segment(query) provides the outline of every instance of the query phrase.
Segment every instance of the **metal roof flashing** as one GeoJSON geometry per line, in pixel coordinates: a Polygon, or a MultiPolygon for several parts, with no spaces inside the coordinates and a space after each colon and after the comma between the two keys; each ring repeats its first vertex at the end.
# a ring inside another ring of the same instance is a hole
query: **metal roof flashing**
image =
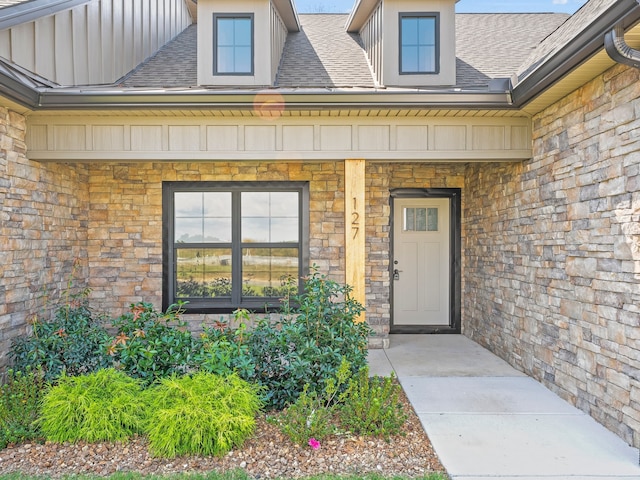
{"type": "Polygon", "coordinates": [[[20,24],[35,20],[41,17],[51,15],[61,11],[66,10],[88,2],[92,0],[30,0],[5,7],[0,10],[0,30],[7,29],[20,24]]]}

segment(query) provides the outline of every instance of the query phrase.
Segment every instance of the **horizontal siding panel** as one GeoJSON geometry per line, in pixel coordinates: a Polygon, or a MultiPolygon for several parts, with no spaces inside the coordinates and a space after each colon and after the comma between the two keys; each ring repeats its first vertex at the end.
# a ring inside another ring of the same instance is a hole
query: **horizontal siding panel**
{"type": "Polygon", "coordinates": [[[87,150],[86,139],[86,129],[84,125],[56,125],[53,129],[54,139],[55,137],[54,146],[54,150],[69,151],[80,151],[87,150]]]}
{"type": "Polygon", "coordinates": [[[276,126],[245,126],[245,150],[250,151],[274,151],[276,148],[276,126]]]}
{"type": "Polygon", "coordinates": [[[428,126],[419,126],[397,126],[397,150],[402,151],[416,151],[427,150],[429,146],[428,138],[429,130],[428,126]]]}
{"type": "Polygon", "coordinates": [[[124,127],[122,126],[104,126],[98,125],[93,127],[93,146],[94,150],[113,151],[121,151],[125,150],[124,127]]]}
{"type": "Polygon", "coordinates": [[[173,125],[168,128],[169,140],[169,150],[174,151],[196,151],[200,150],[200,128],[197,126],[177,126],[173,125]]]}
{"type": "Polygon", "coordinates": [[[162,150],[163,139],[161,126],[151,125],[135,125],[131,127],[131,140],[130,142],[132,151],[158,151],[162,150]]]}
{"type": "Polygon", "coordinates": [[[288,151],[310,151],[314,150],[314,127],[307,125],[302,125],[298,126],[283,126],[283,150],[288,151]]]}
{"type": "Polygon", "coordinates": [[[435,131],[435,150],[441,150],[446,151],[467,150],[467,126],[461,126],[437,125],[434,127],[435,131]]]}
{"type": "Polygon", "coordinates": [[[342,150],[352,150],[352,133],[351,126],[347,125],[343,125],[339,126],[320,126],[320,142],[321,150],[331,151],[342,150]]]}
{"type": "Polygon", "coordinates": [[[360,151],[385,151],[389,150],[390,140],[390,128],[386,125],[381,126],[360,126],[358,129],[358,146],[360,151]]]}
{"type": "Polygon", "coordinates": [[[505,149],[505,128],[502,126],[472,126],[473,136],[473,150],[501,150],[505,149]]]}
{"type": "Polygon", "coordinates": [[[207,150],[212,151],[234,151],[238,149],[238,127],[234,125],[235,126],[207,126],[207,150]]]}

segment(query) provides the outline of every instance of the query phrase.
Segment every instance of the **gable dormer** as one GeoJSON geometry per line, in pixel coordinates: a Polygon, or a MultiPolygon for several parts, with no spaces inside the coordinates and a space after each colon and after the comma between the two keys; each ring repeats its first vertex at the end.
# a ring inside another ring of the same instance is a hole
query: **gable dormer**
{"type": "Polygon", "coordinates": [[[216,86],[268,86],[273,85],[288,32],[300,31],[299,19],[292,0],[198,0],[198,84],[216,86]]]}
{"type": "Polygon", "coordinates": [[[458,0],[357,0],[347,23],[347,31],[360,35],[378,83],[385,86],[412,87],[431,87],[456,85],[455,16],[455,5],[458,0]]]}

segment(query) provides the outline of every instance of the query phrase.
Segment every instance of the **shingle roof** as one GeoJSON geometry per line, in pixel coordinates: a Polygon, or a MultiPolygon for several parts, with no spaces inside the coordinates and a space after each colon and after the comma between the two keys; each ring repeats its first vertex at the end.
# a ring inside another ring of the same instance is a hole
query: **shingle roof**
{"type": "Polygon", "coordinates": [[[289,34],[286,42],[280,67],[275,86],[287,87],[374,87],[375,83],[359,36],[347,33],[344,27],[349,15],[331,14],[316,14],[312,15],[300,15],[301,32],[289,34]]]}
{"type": "Polygon", "coordinates": [[[570,17],[566,14],[548,13],[526,14],[456,14],[456,23],[457,84],[461,86],[486,85],[490,78],[508,78],[516,72],[518,68],[545,38],[553,32],[570,17]]]}
{"type": "Polygon", "coordinates": [[[520,68],[516,72],[519,77],[525,76],[572,40],[581,32],[598,18],[609,8],[619,0],[590,0],[559,28],[553,32],[539,44],[535,50],[520,64],[520,68]]]}
{"type": "Polygon", "coordinates": [[[142,87],[161,88],[188,87],[197,85],[197,25],[193,24],[158,51],[157,53],[123,78],[119,84],[125,87],[142,87]]]}
{"type": "MultiPolygon", "coordinates": [[[[491,79],[510,77],[544,39],[566,21],[569,16],[565,14],[456,14],[457,86],[486,86],[491,79]]],[[[303,30],[288,35],[275,87],[336,88],[356,87],[371,88],[376,87],[373,76],[358,36],[346,32],[344,26],[349,15],[333,14],[310,14],[299,16],[303,30]]],[[[126,87],[152,87],[171,88],[196,86],[197,82],[197,56],[196,25],[193,25],[164,47],[158,53],[125,77],[120,84],[126,87]]]]}

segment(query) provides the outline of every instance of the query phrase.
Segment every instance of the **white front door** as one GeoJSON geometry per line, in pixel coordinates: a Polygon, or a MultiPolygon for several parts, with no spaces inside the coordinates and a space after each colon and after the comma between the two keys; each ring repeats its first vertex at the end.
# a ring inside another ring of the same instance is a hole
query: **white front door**
{"type": "Polygon", "coordinates": [[[450,307],[451,274],[450,269],[450,198],[396,198],[394,202],[394,214],[393,243],[394,257],[392,262],[393,300],[393,326],[449,326],[451,322],[450,307]]]}

